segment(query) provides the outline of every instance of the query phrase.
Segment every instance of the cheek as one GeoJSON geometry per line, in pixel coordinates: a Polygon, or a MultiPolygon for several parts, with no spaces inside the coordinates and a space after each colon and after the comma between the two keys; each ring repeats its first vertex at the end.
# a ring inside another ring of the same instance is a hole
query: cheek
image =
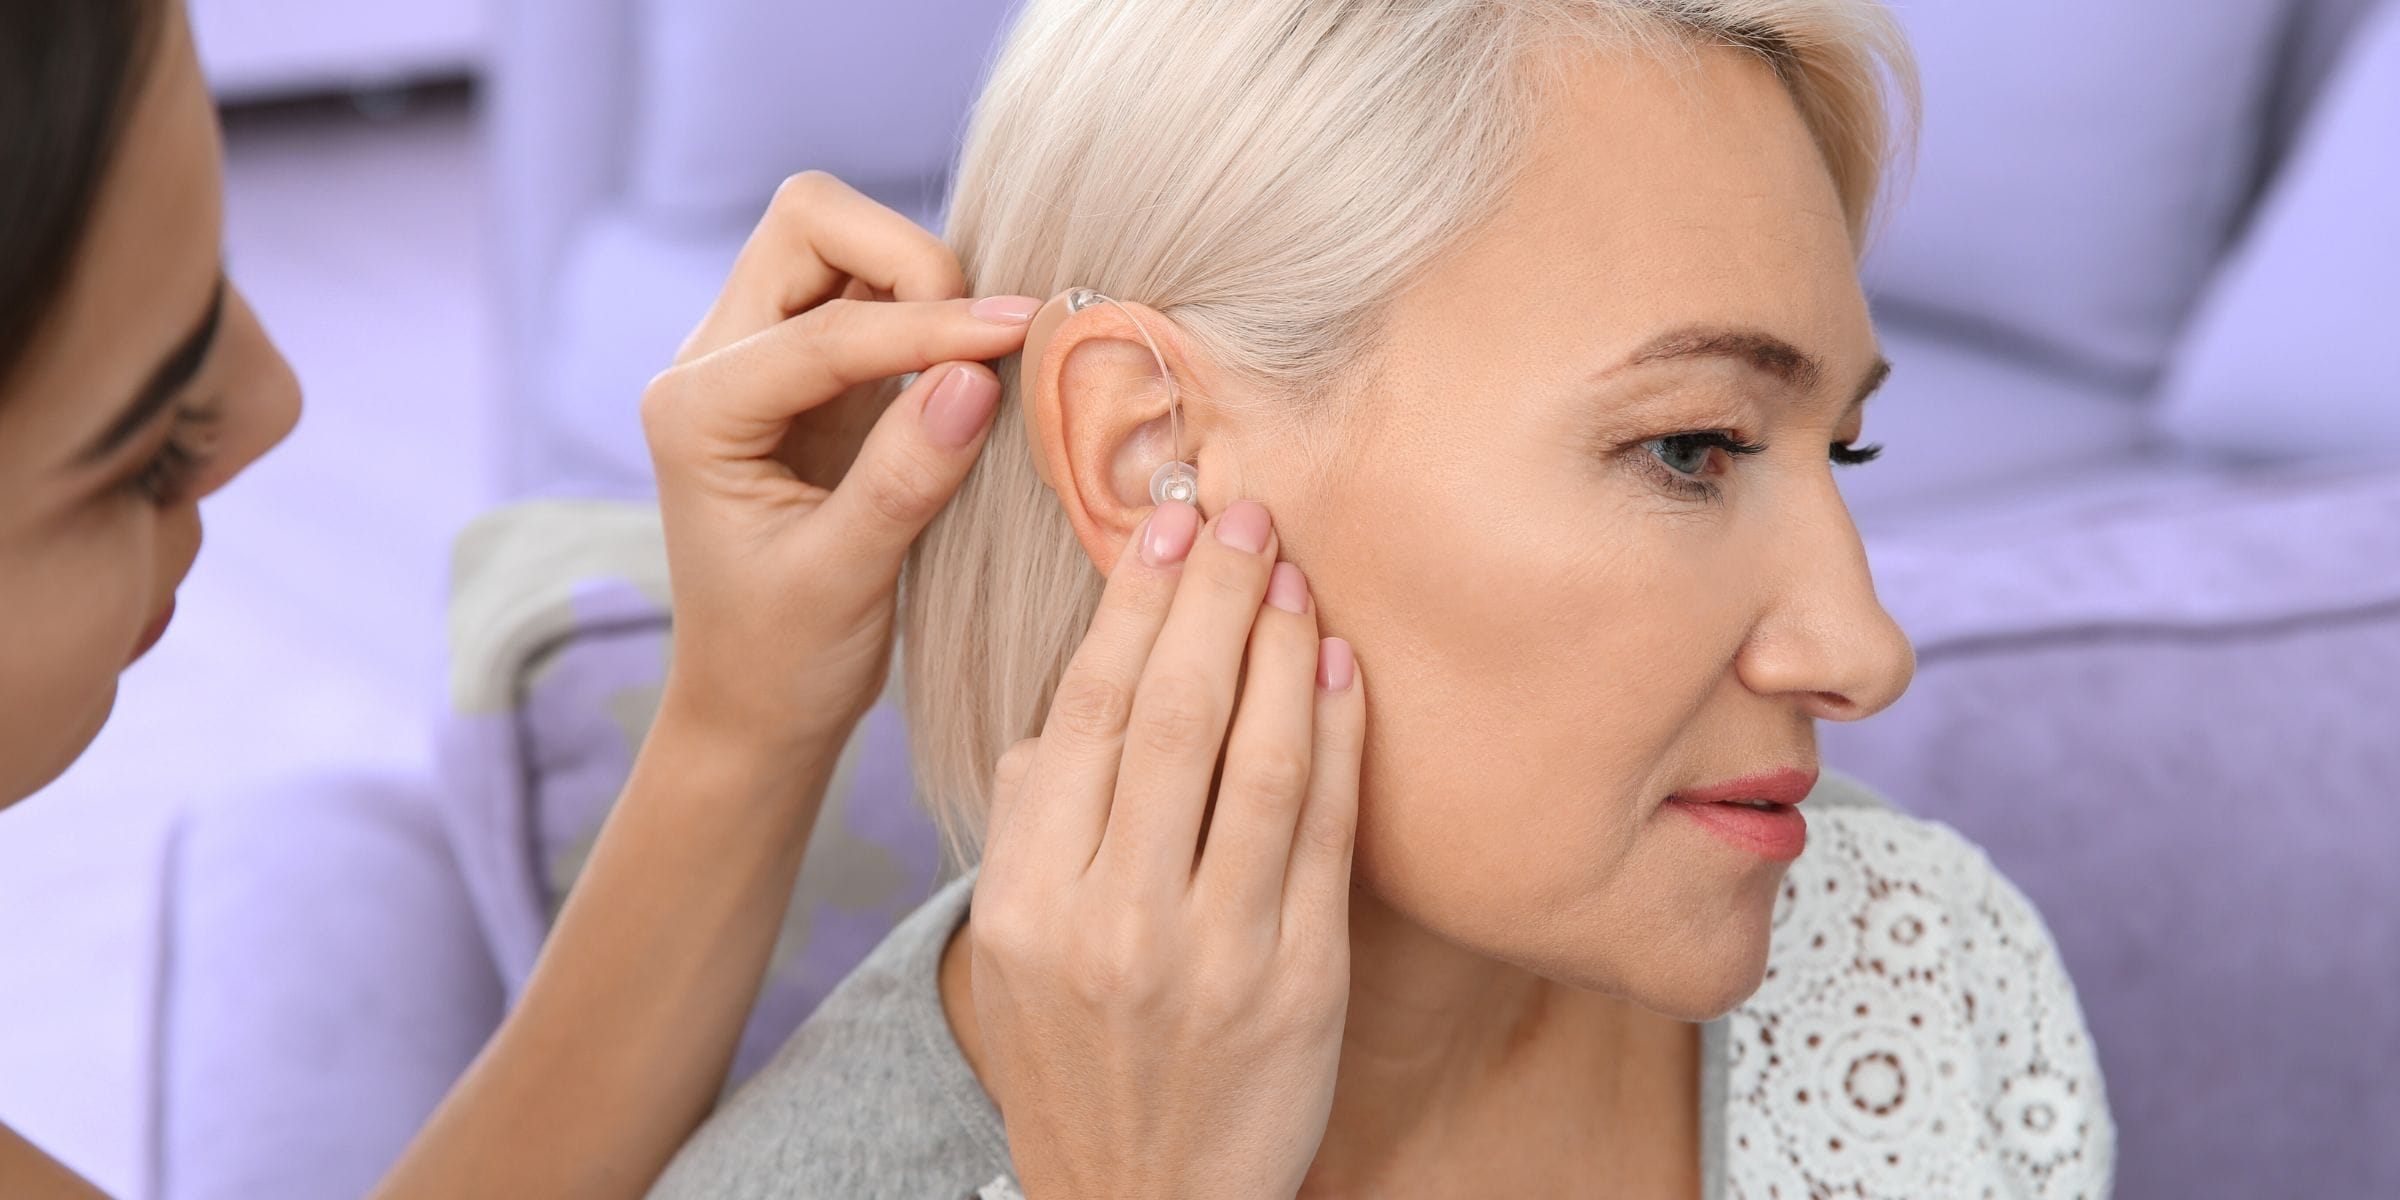
{"type": "Polygon", "coordinates": [[[7,551],[13,560],[0,566],[0,667],[0,805],[22,798],[63,771],[99,731],[114,703],[117,679],[157,607],[154,536],[134,514],[118,512],[105,523],[62,531],[41,549],[7,551]]]}
{"type": "Polygon", "coordinates": [[[1698,716],[1727,681],[1746,627],[1743,599],[1724,577],[1719,527],[1656,510],[1582,464],[1466,475],[1453,469],[1398,471],[1322,507],[1301,544],[1328,630],[1356,644],[1370,685],[1369,749],[1361,802],[1359,877],[1387,904],[1460,943],[1590,987],[1621,977],[1672,981],[1677,1006],[1742,986],[1756,936],[1730,934],[1763,921],[1764,903],[1718,871],[1693,869],[1706,846],[1660,820],[1659,797],[1709,767],[1684,743],[1698,716]]]}
{"type": "MultiPolygon", "coordinates": [[[[1310,540],[1308,566],[1329,628],[1357,645],[1370,683],[1370,786],[1362,837],[1393,853],[1412,843],[1443,846],[1445,860],[1543,866],[1538,874],[1577,878],[1625,853],[1682,729],[1724,676],[1741,631],[1707,595],[1706,575],[1649,529],[1657,519],[1638,515],[1595,521],[1575,517],[1576,505],[1507,494],[1505,484],[1434,487],[1400,504],[1387,486],[1352,492],[1379,497],[1377,505],[1330,507],[1321,528],[1342,530],[1339,537],[1310,540]]],[[[1458,476],[1424,472],[1405,477],[1434,481],[1458,476]]]]}

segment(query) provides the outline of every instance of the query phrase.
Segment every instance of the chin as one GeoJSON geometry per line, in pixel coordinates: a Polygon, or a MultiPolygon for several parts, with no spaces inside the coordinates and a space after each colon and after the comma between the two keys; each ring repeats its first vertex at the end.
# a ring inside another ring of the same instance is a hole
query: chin
{"type": "Polygon", "coordinates": [[[1710,961],[1693,964],[1632,999],[1641,1006],[1659,1014],[1691,1023],[1706,1023],[1725,1016],[1756,992],[1763,980],[1767,960],[1763,944],[1753,954],[1713,956],[1710,961]]]}
{"type": "MultiPolygon", "coordinates": [[[[5,810],[51,784],[79,759],[101,732],[112,712],[117,693],[116,683],[112,678],[106,690],[89,709],[88,715],[61,731],[47,753],[38,753],[20,767],[30,772],[22,776],[0,769],[0,810],[5,810]]],[[[38,727],[33,732],[37,752],[48,739],[38,727]]]]}
{"type": "Polygon", "coordinates": [[[1633,940],[1618,939],[1619,956],[1608,962],[1582,961],[1544,966],[1527,964],[1537,973],[1567,985],[1611,995],[1661,1016],[1701,1024],[1724,1016],[1756,993],[1764,979],[1772,931],[1767,909],[1754,913],[1742,912],[1633,940]]]}
{"type": "Polygon", "coordinates": [[[1712,1021],[1733,1010],[1758,991],[1764,979],[1772,936],[1771,907],[1761,906],[1721,924],[1698,941],[1694,953],[1669,957],[1658,962],[1648,990],[1654,994],[1642,1003],[1658,1012],[1691,1022],[1712,1021]]]}

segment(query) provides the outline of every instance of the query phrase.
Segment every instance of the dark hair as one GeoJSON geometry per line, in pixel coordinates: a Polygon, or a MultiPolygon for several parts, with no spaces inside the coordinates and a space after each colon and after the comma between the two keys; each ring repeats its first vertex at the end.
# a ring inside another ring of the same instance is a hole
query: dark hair
{"type": "Polygon", "coordinates": [[[162,8],[160,0],[0,0],[0,383],[12,376],[41,326],[60,300],[135,95],[147,72],[162,8]]]}

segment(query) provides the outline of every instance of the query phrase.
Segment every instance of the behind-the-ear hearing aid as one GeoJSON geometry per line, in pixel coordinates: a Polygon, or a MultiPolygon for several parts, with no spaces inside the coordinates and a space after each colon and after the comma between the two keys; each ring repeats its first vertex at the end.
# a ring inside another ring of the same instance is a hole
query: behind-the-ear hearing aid
{"type": "Polygon", "coordinates": [[[1022,372],[1037,369],[1048,341],[1064,318],[1100,302],[1115,304],[1129,318],[1152,353],[1168,391],[1168,412],[1171,458],[1156,469],[1149,480],[1149,492],[1154,505],[1174,500],[1197,505],[1198,490],[1196,468],[1183,457],[1180,434],[1180,404],[1175,380],[1162,354],[1138,315],[1120,302],[1091,288],[1076,287],[1064,290],[1043,306],[1031,322],[1022,355],[1022,372]]]}

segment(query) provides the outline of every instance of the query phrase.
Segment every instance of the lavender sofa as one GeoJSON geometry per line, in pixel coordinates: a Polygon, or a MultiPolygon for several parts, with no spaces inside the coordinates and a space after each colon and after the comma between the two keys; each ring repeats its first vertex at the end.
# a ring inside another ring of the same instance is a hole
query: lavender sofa
{"type": "MultiPolygon", "coordinates": [[[[1905,10],[1928,77],[1923,166],[1867,271],[1896,375],[1867,422],[1887,460],[1844,477],[1887,603],[1920,648],[1917,684],[1888,714],[1822,733],[1826,761],[1979,841],[2042,908],[2080,985],[2120,1126],[2120,1197],[2400,1195],[2400,871],[2400,735],[2400,390],[2387,366],[2400,299],[2400,7],[2368,0],[1935,1],[1905,10]]],[[[389,1160],[509,1002],[648,717],[669,627],[633,398],[710,297],[757,208],[786,172],[827,166],[931,224],[957,123],[1000,14],[965,0],[798,6],[781,0],[506,0],[492,110],[511,318],[513,485],[523,494],[617,497],[514,507],[468,533],[455,586],[453,724],[441,780],[324,780],[205,814],[179,831],[158,989],[154,1191],[177,1198],[352,1195],[389,1160]]],[[[897,720],[887,703],[855,740],[740,1065],[746,1070],[939,872],[929,826],[911,803],[897,720]]]]}

